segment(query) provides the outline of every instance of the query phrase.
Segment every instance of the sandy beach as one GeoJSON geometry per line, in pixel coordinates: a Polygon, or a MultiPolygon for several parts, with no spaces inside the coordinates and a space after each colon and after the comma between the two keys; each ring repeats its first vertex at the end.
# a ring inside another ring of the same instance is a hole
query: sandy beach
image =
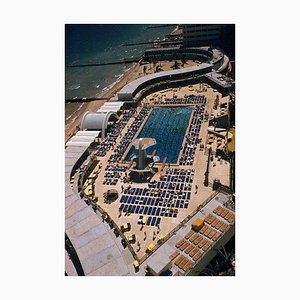
{"type": "MultiPolygon", "coordinates": [[[[108,100],[95,100],[95,101],[84,103],[80,109],[76,112],[72,118],[72,121],[68,122],[66,122],[65,131],[65,142],[72,136],[75,131],[77,126],[80,126],[80,123],[84,114],[88,111],[96,111],[108,100]]],[[[137,77],[138,77],[138,70],[140,66],[140,64],[138,63],[135,65],[127,71],[120,81],[115,84],[102,95],[101,97],[110,98],[128,82],[131,81],[137,77]]]]}

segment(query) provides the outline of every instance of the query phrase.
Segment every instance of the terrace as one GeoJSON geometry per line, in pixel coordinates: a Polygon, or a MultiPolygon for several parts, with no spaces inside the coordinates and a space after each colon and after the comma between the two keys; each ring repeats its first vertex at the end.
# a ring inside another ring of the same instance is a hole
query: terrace
{"type": "MultiPolygon", "coordinates": [[[[208,116],[213,110],[216,94],[220,95],[220,103],[225,102],[227,98],[221,98],[221,94],[217,93],[207,84],[199,84],[163,91],[157,95],[151,94],[142,100],[140,107],[123,111],[119,119],[111,129],[106,138],[102,139],[96,148],[95,157],[94,173],[84,179],[85,197],[92,199],[86,203],[92,203],[94,210],[99,209],[106,220],[110,223],[116,234],[120,232],[135,258],[142,262],[167,240],[171,237],[174,230],[178,230],[201,205],[209,197],[214,193],[210,186],[203,186],[207,157],[205,149],[209,123],[208,116]],[[129,169],[132,163],[124,161],[134,139],[139,136],[150,116],[154,106],[166,106],[171,107],[188,107],[192,110],[180,147],[182,147],[175,161],[167,162],[162,154],[160,163],[154,163],[157,170],[150,182],[142,183],[135,183],[131,182],[129,169]],[[118,192],[118,199],[106,203],[104,195],[111,187],[118,192]],[[123,232],[126,224],[130,224],[126,229],[126,236],[123,232]]],[[[221,178],[222,183],[226,185],[229,172],[229,164],[221,159],[218,164],[210,170],[210,184],[216,178],[221,178]]],[[[196,249],[190,249],[193,254],[196,249]]],[[[72,181],[74,185],[74,175],[72,181]]]]}

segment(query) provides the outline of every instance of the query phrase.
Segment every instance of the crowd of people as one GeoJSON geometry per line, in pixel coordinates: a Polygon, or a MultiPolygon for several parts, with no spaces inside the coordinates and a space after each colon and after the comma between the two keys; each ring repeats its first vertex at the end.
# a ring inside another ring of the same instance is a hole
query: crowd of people
{"type": "Polygon", "coordinates": [[[118,181],[122,176],[123,173],[127,171],[128,167],[127,166],[113,165],[107,165],[105,169],[104,179],[103,184],[108,185],[116,185],[118,181]]]}
{"type": "Polygon", "coordinates": [[[100,156],[105,156],[107,152],[115,146],[117,137],[118,137],[123,129],[126,125],[129,120],[136,110],[134,108],[130,108],[132,109],[123,112],[122,116],[113,126],[110,130],[106,137],[100,144],[98,154],[100,156]]]}
{"type": "Polygon", "coordinates": [[[156,99],[154,102],[155,105],[168,105],[187,104],[185,105],[192,104],[205,104],[206,102],[206,97],[203,95],[186,95],[185,97],[181,98],[177,98],[176,96],[172,98],[166,98],[156,99]]]}
{"type": "Polygon", "coordinates": [[[111,162],[118,162],[122,157],[136,133],[141,126],[147,115],[148,115],[151,108],[145,107],[143,107],[139,113],[135,118],[135,119],[125,134],[120,142],[116,147],[114,151],[114,154],[111,155],[108,161],[111,162]]]}
{"type": "Polygon", "coordinates": [[[195,105],[190,126],[189,126],[185,141],[179,162],[180,165],[193,165],[197,144],[200,143],[199,135],[201,127],[201,123],[203,118],[203,113],[205,108],[205,104],[200,104],[202,105],[195,105]]]}

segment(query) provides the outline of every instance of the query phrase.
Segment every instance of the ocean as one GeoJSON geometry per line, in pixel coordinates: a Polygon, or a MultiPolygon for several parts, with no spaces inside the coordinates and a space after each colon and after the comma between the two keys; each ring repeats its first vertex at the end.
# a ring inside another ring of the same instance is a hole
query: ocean
{"type": "MultiPolygon", "coordinates": [[[[153,45],[148,44],[129,46],[122,46],[126,43],[137,43],[151,41],[157,38],[161,39],[174,30],[176,26],[149,28],[150,24],[103,24],[99,25],[93,24],[66,24],[65,29],[65,65],[101,63],[118,61],[124,58],[128,59],[132,58],[141,57],[145,50],[153,45]]],[[[133,64],[119,64],[117,65],[98,66],[77,68],[65,68],[65,99],[73,99],[87,97],[98,97],[115,82],[121,79],[125,72],[131,68],[133,64]]],[[[68,120],[72,115],[81,105],[80,103],[67,103],[65,106],[65,119],[68,120]]]]}

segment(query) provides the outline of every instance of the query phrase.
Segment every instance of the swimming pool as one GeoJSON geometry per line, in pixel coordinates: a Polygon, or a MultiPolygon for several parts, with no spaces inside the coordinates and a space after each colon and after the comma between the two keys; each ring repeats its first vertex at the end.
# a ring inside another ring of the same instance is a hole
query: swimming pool
{"type": "MultiPolygon", "coordinates": [[[[145,124],[138,136],[138,138],[146,137],[155,138],[157,143],[156,145],[148,148],[147,153],[150,154],[156,149],[156,153],[160,158],[161,163],[166,156],[167,158],[167,163],[177,163],[178,158],[191,114],[192,108],[187,106],[185,107],[177,107],[155,107],[152,111],[145,124]]],[[[130,161],[130,158],[138,152],[132,146],[125,159],[126,161],[130,161]]]]}

